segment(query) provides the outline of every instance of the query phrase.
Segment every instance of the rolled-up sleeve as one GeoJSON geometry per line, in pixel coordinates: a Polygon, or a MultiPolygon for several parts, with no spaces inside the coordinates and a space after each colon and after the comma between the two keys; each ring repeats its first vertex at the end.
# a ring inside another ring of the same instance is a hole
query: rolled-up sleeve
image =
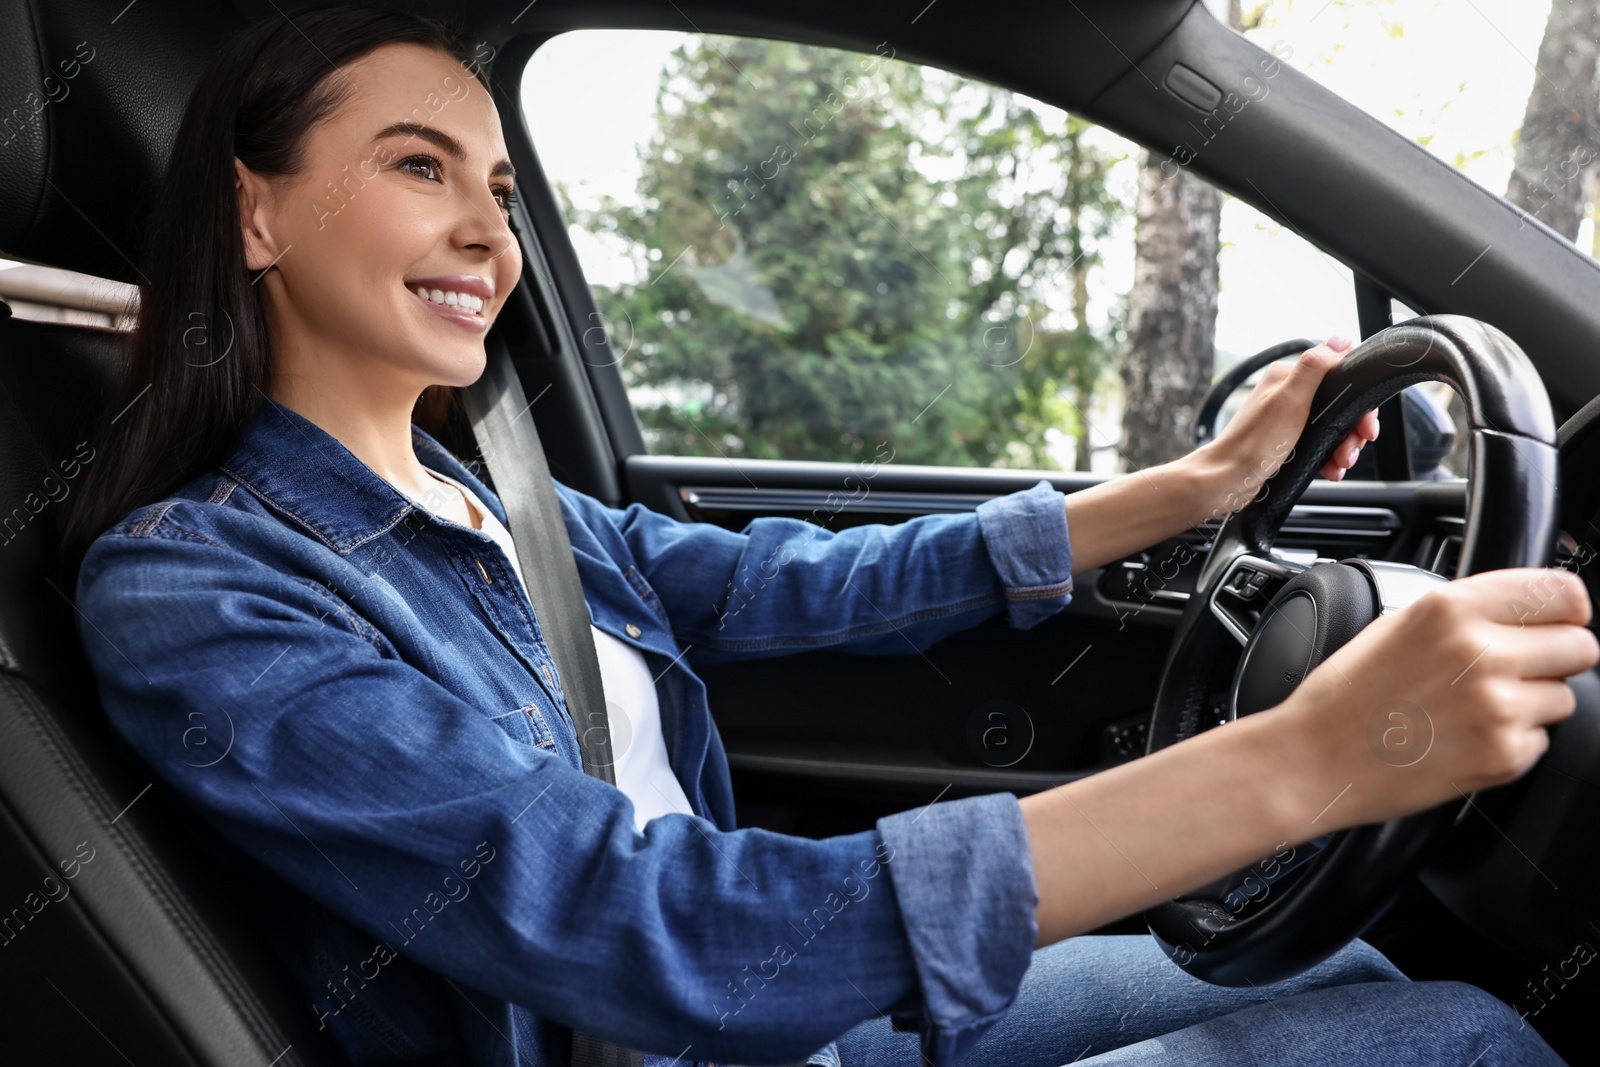
{"type": "Polygon", "coordinates": [[[894,854],[890,875],[907,930],[922,997],[918,1009],[890,1013],[896,1029],[920,1031],[922,1054],[936,1067],[956,1063],[979,1037],[1010,1009],[1030,962],[1037,933],[1037,894],[1026,827],[1017,798],[1008,792],[941,803],[879,819],[877,827],[894,854]]]}
{"type": "Polygon", "coordinates": [[[984,502],[976,510],[988,555],[1002,583],[1009,623],[1016,629],[1029,629],[1045,618],[1061,610],[1070,600],[1073,589],[1071,551],[1064,495],[1043,478],[1031,488],[984,502]]]}

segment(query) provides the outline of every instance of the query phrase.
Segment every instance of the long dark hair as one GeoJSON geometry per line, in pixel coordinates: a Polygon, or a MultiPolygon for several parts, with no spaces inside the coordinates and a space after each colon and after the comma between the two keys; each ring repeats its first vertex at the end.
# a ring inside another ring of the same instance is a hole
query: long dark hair
{"type": "Polygon", "coordinates": [[[190,95],[143,237],[138,325],[127,337],[94,441],[106,443],[99,461],[85,468],[86,479],[63,518],[59,563],[70,588],[75,588],[78,568],[93,539],[137,508],[163,499],[194,476],[222,462],[237,444],[245,420],[270,387],[272,358],[262,296],[245,264],[233,158],[264,176],[285,177],[301,171],[308,131],[335,112],[350,92],[341,67],[388,43],[414,43],[449,54],[489,91],[482,60],[451,27],[418,15],[376,8],[343,6],[299,9],[252,23],[226,42],[196,83],[190,95]]]}

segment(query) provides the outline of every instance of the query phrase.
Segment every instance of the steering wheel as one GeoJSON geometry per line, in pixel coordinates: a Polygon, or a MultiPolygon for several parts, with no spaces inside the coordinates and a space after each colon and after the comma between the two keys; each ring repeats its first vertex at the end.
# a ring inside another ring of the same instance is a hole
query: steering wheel
{"type": "MultiPolygon", "coordinates": [[[[1521,349],[1498,329],[1465,316],[1424,316],[1384,329],[1355,348],[1328,373],[1315,394],[1309,420],[1292,452],[1255,498],[1222,522],[1180,620],[1160,684],[1149,733],[1148,752],[1172,745],[1207,727],[1280,704],[1313,668],[1378,616],[1399,610],[1447,579],[1418,567],[1365,558],[1299,564],[1272,554],[1271,547],[1295,502],[1332,451],[1365,412],[1407,387],[1425,381],[1445,381],[1462,396],[1470,430],[1470,477],[1457,578],[1492,569],[1550,564],[1557,530],[1557,459],[1555,420],[1539,376],[1521,349]]],[[[1264,985],[1294,976],[1336,953],[1378,918],[1420,866],[1428,847],[1465,806],[1454,800],[1429,811],[1324,835],[1145,912],[1155,940],[1187,973],[1217,985],[1264,985]]],[[[1425,714],[1375,711],[1374,757],[1402,764],[1425,757],[1432,733],[1425,714]]]]}
{"type": "MultiPolygon", "coordinates": [[[[1561,454],[1561,484],[1567,490],[1562,496],[1560,526],[1573,537],[1574,560],[1578,573],[1584,580],[1592,601],[1600,604],[1600,567],[1595,566],[1597,555],[1592,548],[1597,538],[1596,529],[1600,527],[1600,480],[1595,479],[1594,472],[1600,469],[1600,396],[1588,402],[1559,428],[1558,441],[1561,454]]],[[[1600,636],[1600,618],[1593,618],[1589,627],[1600,636]]]]}
{"type": "MultiPolygon", "coordinates": [[[[1441,461],[1453,451],[1455,430],[1450,418],[1411,388],[1400,392],[1407,444],[1415,477],[1426,481],[1448,476],[1439,469],[1441,461]]],[[[1215,437],[1222,408],[1235,392],[1252,376],[1278,360],[1296,356],[1319,343],[1310,339],[1300,338],[1278,343],[1238,362],[1214,382],[1199,408],[1194,430],[1196,447],[1204,445],[1215,437]]],[[[1347,472],[1347,478],[1372,458],[1365,452],[1357,467],[1347,472]]],[[[1564,425],[1561,443],[1563,456],[1567,456],[1567,444],[1564,425]]]]}

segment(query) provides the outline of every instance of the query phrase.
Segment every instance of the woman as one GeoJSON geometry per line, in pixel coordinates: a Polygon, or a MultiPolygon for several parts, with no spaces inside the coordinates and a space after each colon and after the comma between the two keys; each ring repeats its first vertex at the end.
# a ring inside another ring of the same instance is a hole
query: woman
{"type": "MultiPolygon", "coordinates": [[[[1318,834],[1418,810],[1526,771],[1573,700],[1559,680],[1597,662],[1582,585],[1557,572],[1551,605],[1524,628],[1502,607],[1530,572],[1499,572],[1458,582],[1366,630],[1277,708],[1097,776],[1019,800],[1009,793],[945,801],[880,819],[873,830],[816,841],[735,826],[725,758],[690,663],[825,646],[878,654],[925,646],[1001,610],[1021,629],[1066,604],[1072,576],[1186,528],[1255,484],[1300,434],[1316,384],[1349,344],[1330,341],[1268,378],[1216,442],[1182,460],[1064,497],[1045,482],[960,514],[830,533],[793,520],[759,519],[740,534],[604,505],[557,483],[611,693],[630,693],[636,722],[616,787],[587,775],[495,495],[410,418],[424,388],[470,385],[485,368],[484,337],[521,275],[521,252],[508,226],[511,170],[481,59],[431,23],[396,13],[324,8],[251,26],[226,46],[193,90],[149,231],[140,317],[106,451],[64,551],[77,572],[80,629],[112,725],[259,888],[264,923],[308,994],[309,1008],[355,1063],[567,1064],[576,1029],[668,1063],[962,1064],[1364,1062],[1380,1041],[1386,1063],[1552,1064],[1558,1058],[1498,1000],[1458,983],[1413,983],[1360,942],[1300,978],[1262,989],[1217,989],[1187,977],[1142,938],[1071,938],[1318,834]],[[1364,709],[1405,698],[1428,708],[1438,737],[1429,758],[1401,773],[1366,750],[1364,709]],[[794,557],[731,622],[720,604],[741,564],[794,557]],[[232,332],[227,355],[211,355],[206,330],[232,332]],[[834,597],[847,575],[863,597],[834,597]],[[1462,662],[1487,647],[1460,686],[1462,662]]],[[[1339,478],[1378,429],[1370,414],[1322,472],[1339,478]]]]}

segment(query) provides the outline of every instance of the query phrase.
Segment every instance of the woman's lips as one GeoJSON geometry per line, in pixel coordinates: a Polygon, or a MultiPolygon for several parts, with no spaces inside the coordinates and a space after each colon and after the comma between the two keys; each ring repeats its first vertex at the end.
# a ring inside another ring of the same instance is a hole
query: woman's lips
{"type": "Polygon", "coordinates": [[[484,331],[487,327],[487,320],[485,316],[465,311],[457,307],[439,303],[422,297],[413,289],[408,287],[407,291],[411,294],[412,298],[443,318],[467,329],[476,332],[484,331]]]}

